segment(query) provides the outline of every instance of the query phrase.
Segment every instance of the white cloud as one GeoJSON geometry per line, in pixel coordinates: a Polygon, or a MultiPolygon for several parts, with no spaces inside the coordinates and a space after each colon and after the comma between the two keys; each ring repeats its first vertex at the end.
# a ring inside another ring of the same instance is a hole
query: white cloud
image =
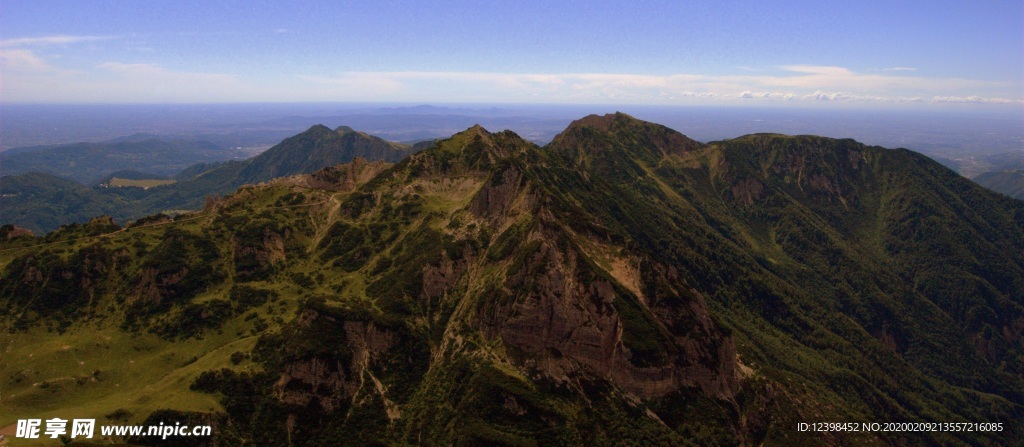
{"type": "Polygon", "coordinates": [[[884,68],[883,71],[889,71],[904,72],[915,71],[918,69],[911,67],[891,67],[887,68],[884,68]]]}
{"type": "MultiPolygon", "coordinates": [[[[93,70],[83,71],[55,70],[44,73],[8,73],[5,68],[3,100],[14,102],[95,102],[118,103],[143,102],[217,102],[246,100],[247,95],[253,95],[259,91],[258,86],[243,84],[236,76],[227,74],[186,72],[169,70],[153,64],[109,62],[97,65],[93,70]]],[[[249,100],[260,100],[256,95],[249,100]]]]}
{"type": "MultiPolygon", "coordinates": [[[[1019,84],[958,78],[921,77],[914,68],[897,66],[863,73],[839,66],[794,64],[776,67],[773,71],[740,66],[733,75],[597,73],[522,73],[418,71],[345,72],[333,76],[295,75],[290,81],[253,81],[234,74],[176,71],[145,63],[107,62],[73,70],[52,50],[71,45],[121,38],[101,35],[51,35],[0,40],[0,71],[3,77],[3,100],[32,101],[101,101],[105,102],[204,101],[402,101],[599,103],[603,102],[683,104],[708,104],[735,101],[785,101],[813,103],[891,102],[896,103],[926,102],[939,103],[1022,104],[1019,84]]],[[[293,33],[292,29],[278,28],[273,33],[293,33]]]]}
{"type": "Polygon", "coordinates": [[[827,76],[842,77],[854,75],[854,73],[847,68],[831,66],[794,65],[789,65],[785,66],[781,66],[782,69],[788,71],[793,72],[827,76]]]}
{"type": "MultiPolygon", "coordinates": [[[[0,70],[4,83],[3,100],[32,100],[50,95],[56,90],[61,90],[61,85],[73,84],[83,80],[74,76],[84,74],[80,71],[69,69],[53,64],[61,59],[62,55],[47,52],[52,46],[63,50],[66,45],[112,39],[117,38],[113,36],[75,35],[51,35],[39,37],[17,38],[0,40],[0,70]]],[[[69,100],[74,101],[77,95],[72,94],[69,100]]]]}
{"type": "Polygon", "coordinates": [[[932,102],[947,103],[978,103],[1001,104],[1007,104],[1018,103],[1022,102],[1003,98],[987,98],[976,96],[969,96],[965,97],[959,96],[936,96],[932,98],[932,102]]]}
{"type": "Polygon", "coordinates": [[[738,96],[739,98],[748,99],[762,99],[785,100],[790,100],[795,98],[795,95],[791,93],[775,92],[759,92],[743,91],[738,96]]]}
{"type": "Polygon", "coordinates": [[[403,94],[409,96],[390,99],[463,101],[480,100],[513,100],[528,98],[532,101],[562,102],[612,100],[626,101],[663,100],[686,98],[710,98],[717,95],[707,89],[687,88],[702,77],[691,75],[658,76],[627,74],[580,73],[551,74],[475,72],[410,72],[350,72],[331,77],[315,76],[299,76],[302,80],[321,84],[331,91],[359,92],[362,96],[354,99],[373,99],[366,96],[374,94],[403,94]]]}
{"type": "Polygon", "coordinates": [[[98,88],[116,96],[146,98],[150,101],[163,102],[202,101],[220,96],[245,93],[248,89],[238,81],[237,76],[227,74],[174,71],[153,64],[108,62],[95,67],[113,76],[106,79],[98,88]]]}
{"type": "Polygon", "coordinates": [[[822,101],[848,101],[858,99],[868,99],[866,98],[858,98],[853,95],[841,92],[836,92],[828,93],[817,91],[812,94],[804,96],[803,99],[812,99],[822,101]]]}
{"type": "Polygon", "coordinates": [[[50,35],[50,36],[18,38],[0,40],[0,68],[6,76],[11,73],[30,72],[61,71],[61,69],[52,65],[47,59],[53,59],[55,55],[45,55],[45,47],[59,46],[104,40],[114,39],[116,36],[76,35],[50,35]]]}
{"type": "Polygon", "coordinates": [[[35,72],[48,71],[54,69],[49,64],[30,50],[18,49],[0,49],[0,66],[4,72],[35,72]]]}
{"type": "Polygon", "coordinates": [[[929,78],[901,75],[861,74],[842,67],[798,65],[782,66],[782,74],[715,76],[686,74],[662,75],[576,73],[550,74],[471,72],[352,72],[332,77],[303,77],[329,86],[336,92],[357,92],[363,95],[357,99],[372,99],[366,95],[411,95],[389,99],[470,101],[481,99],[499,101],[519,98],[540,99],[551,102],[596,102],[607,101],[640,103],[690,100],[710,101],[747,100],[853,102],[888,102],[901,103],[924,102],[926,97],[935,102],[1019,103],[1019,100],[985,96],[985,100],[955,101],[947,98],[975,96],[963,92],[990,90],[1003,84],[955,78],[929,78]]]}
{"type": "Polygon", "coordinates": [[[800,65],[783,66],[781,71],[737,75],[593,73],[521,73],[413,71],[345,72],[333,76],[301,75],[271,81],[222,73],[174,71],[155,64],[107,62],[79,71],[52,69],[46,60],[25,49],[8,49],[0,51],[4,75],[4,99],[12,101],[125,102],[364,101],[407,101],[665,104],[719,104],[742,101],[746,103],[785,101],[792,104],[855,103],[943,103],[1024,104],[1019,98],[1013,98],[1013,85],[957,78],[930,78],[899,73],[859,73],[843,67],[800,65]]]}
{"type": "Polygon", "coordinates": [[[6,47],[21,46],[38,46],[61,45],[89,42],[113,39],[118,38],[115,36],[107,36],[85,35],[76,36],[74,35],[53,35],[49,36],[7,39],[0,41],[0,46],[6,47]]]}
{"type": "Polygon", "coordinates": [[[379,76],[372,73],[361,73],[353,72],[337,77],[329,77],[300,75],[299,79],[308,83],[317,84],[316,89],[320,90],[326,96],[333,95],[350,96],[356,96],[364,94],[381,95],[394,95],[403,93],[406,89],[404,83],[391,77],[385,76],[379,76]]]}
{"type": "Polygon", "coordinates": [[[207,89],[227,86],[231,84],[237,83],[237,76],[226,74],[185,72],[168,70],[154,64],[108,62],[97,65],[98,69],[117,75],[122,82],[145,84],[154,87],[193,87],[199,89],[207,89]]]}

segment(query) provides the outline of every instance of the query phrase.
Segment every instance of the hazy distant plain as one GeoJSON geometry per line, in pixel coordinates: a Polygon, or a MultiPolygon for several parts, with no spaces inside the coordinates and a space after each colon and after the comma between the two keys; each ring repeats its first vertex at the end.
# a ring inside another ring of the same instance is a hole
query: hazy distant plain
{"type": "Polygon", "coordinates": [[[929,154],[952,158],[1011,152],[1024,152],[1024,112],[1014,107],[1001,111],[979,111],[879,110],[771,108],[562,105],[420,105],[404,104],[322,103],[300,104],[273,103],[267,104],[137,105],[0,105],[0,149],[90,141],[104,141],[137,133],[176,136],[216,135],[241,146],[267,147],[319,123],[334,128],[343,125],[394,141],[410,141],[445,137],[479,123],[491,131],[509,129],[536,143],[545,144],[572,121],[586,115],[619,111],[673,128],[697,140],[707,142],[759,132],[791,134],[813,134],[839,138],[853,138],[863,143],[888,147],[903,147],[929,154]]]}

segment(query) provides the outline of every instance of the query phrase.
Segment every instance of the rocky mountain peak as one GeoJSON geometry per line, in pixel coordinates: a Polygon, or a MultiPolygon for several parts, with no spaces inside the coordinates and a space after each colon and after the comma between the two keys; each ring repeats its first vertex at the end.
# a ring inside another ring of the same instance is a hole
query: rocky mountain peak
{"type": "Polygon", "coordinates": [[[318,134],[331,133],[331,129],[326,126],[322,124],[315,124],[305,131],[291,138],[299,137],[305,135],[314,135],[318,134]]]}
{"type": "Polygon", "coordinates": [[[640,121],[628,115],[618,111],[613,114],[608,114],[602,115],[592,114],[580,119],[574,121],[569,125],[567,130],[582,127],[589,127],[603,131],[609,131],[615,125],[626,125],[632,122],[638,122],[640,121]]]}
{"type": "Polygon", "coordinates": [[[683,156],[704,146],[679,132],[664,126],[643,121],[617,111],[615,114],[591,115],[572,122],[564,131],[555,137],[549,147],[557,150],[575,153],[577,157],[607,157],[609,151],[622,152],[624,156],[654,162],[668,155],[683,156]]]}

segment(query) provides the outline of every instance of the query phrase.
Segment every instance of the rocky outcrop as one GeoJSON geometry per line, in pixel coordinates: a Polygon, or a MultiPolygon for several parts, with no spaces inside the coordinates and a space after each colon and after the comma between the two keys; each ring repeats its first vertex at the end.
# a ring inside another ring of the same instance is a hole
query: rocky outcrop
{"type": "Polygon", "coordinates": [[[287,365],[274,386],[276,396],[282,403],[306,407],[314,397],[322,409],[329,412],[334,410],[346,396],[350,396],[354,391],[355,385],[345,372],[345,365],[338,361],[332,361],[314,357],[291,363],[287,365]]]}
{"type": "Polygon", "coordinates": [[[514,200],[522,188],[522,173],[514,167],[510,167],[500,172],[495,173],[490,182],[481,189],[473,198],[469,208],[471,212],[480,217],[488,217],[492,219],[500,219],[512,206],[514,200]]]}
{"type": "Polygon", "coordinates": [[[825,197],[836,198],[845,204],[854,188],[854,180],[853,175],[858,173],[865,163],[864,147],[852,140],[837,140],[808,136],[799,136],[795,137],[769,134],[759,134],[736,139],[752,144],[754,153],[760,153],[762,158],[762,170],[766,181],[770,182],[772,177],[794,184],[803,192],[820,194],[825,197]]]}
{"type": "Polygon", "coordinates": [[[325,346],[328,350],[300,355],[282,365],[282,371],[273,386],[274,395],[283,403],[305,407],[315,400],[322,410],[329,413],[346,406],[361,393],[378,393],[386,404],[391,402],[387,398],[386,389],[370,372],[370,367],[396,345],[397,337],[391,332],[369,322],[340,320],[337,316],[322,314],[316,310],[308,309],[299,318],[295,330],[303,334],[296,338],[317,337],[316,331],[330,331],[322,336],[336,346],[325,346]]]}
{"type": "Polygon", "coordinates": [[[270,183],[313,189],[343,192],[353,191],[359,185],[364,183],[392,165],[392,163],[381,161],[368,162],[365,158],[357,157],[352,162],[328,167],[309,174],[304,174],[276,179],[270,183]]]}
{"type": "Polygon", "coordinates": [[[504,285],[508,299],[496,305],[492,315],[484,311],[480,316],[483,332],[526,354],[520,359],[524,367],[531,368],[556,381],[568,381],[578,373],[596,375],[639,397],[650,398],[663,396],[685,387],[698,387],[708,396],[730,399],[738,392],[740,379],[737,372],[735,348],[732,341],[715,327],[703,299],[696,295],[684,303],[647,309],[642,299],[601,272],[575,249],[560,250],[551,235],[542,236],[535,234],[531,237],[540,242],[536,251],[521,256],[508,273],[504,285]],[[654,334],[654,340],[637,340],[654,334]],[[667,333],[668,327],[680,333],[667,333]]]}
{"type": "Polygon", "coordinates": [[[146,268],[140,274],[134,290],[134,300],[130,301],[130,304],[143,306],[148,305],[161,305],[168,294],[171,288],[182,281],[189,273],[189,268],[182,268],[180,271],[161,274],[156,268],[146,268]]]}
{"type": "Polygon", "coordinates": [[[730,191],[734,199],[747,206],[754,204],[761,198],[764,188],[762,184],[755,179],[749,177],[744,180],[737,183],[731,187],[730,191]]]}
{"type": "Polygon", "coordinates": [[[14,225],[6,225],[0,226],[0,238],[4,239],[9,240],[19,237],[32,237],[35,235],[31,230],[14,225]]]}
{"type": "Polygon", "coordinates": [[[253,280],[262,278],[274,271],[276,267],[286,260],[286,240],[291,236],[291,232],[288,228],[281,229],[270,223],[260,225],[248,226],[237,232],[233,240],[232,250],[235,267],[235,277],[240,280],[253,280]]]}
{"type": "MultiPolygon", "coordinates": [[[[465,272],[467,268],[467,262],[465,258],[461,258],[454,262],[449,255],[445,255],[442,259],[439,265],[427,265],[422,268],[423,280],[422,295],[426,300],[435,297],[439,297],[454,287],[465,272]]],[[[467,253],[469,256],[473,253],[467,253]]]]}

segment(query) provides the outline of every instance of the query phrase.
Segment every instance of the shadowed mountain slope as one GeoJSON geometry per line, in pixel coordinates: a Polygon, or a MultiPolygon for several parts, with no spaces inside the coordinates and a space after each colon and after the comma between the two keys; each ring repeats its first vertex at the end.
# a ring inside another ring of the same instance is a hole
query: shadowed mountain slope
{"type": "Polygon", "coordinates": [[[1014,198],[1024,200],[1024,170],[1005,170],[983,173],[973,178],[974,181],[983,186],[990,189],[1007,195],[1014,198]]]}

